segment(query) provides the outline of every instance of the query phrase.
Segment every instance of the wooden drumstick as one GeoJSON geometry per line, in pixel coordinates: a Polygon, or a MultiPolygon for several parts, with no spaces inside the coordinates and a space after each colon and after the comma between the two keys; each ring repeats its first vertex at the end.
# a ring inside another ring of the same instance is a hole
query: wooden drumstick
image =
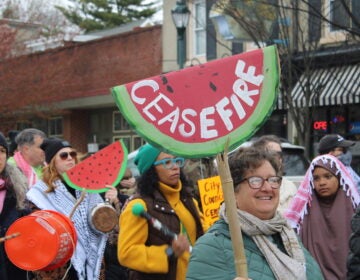
{"type": "Polygon", "coordinates": [[[20,235],[20,233],[18,232],[16,233],[15,233],[5,236],[1,238],[0,239],[0,243],[4,242],[5,241],[16,237],[20,235]]]}

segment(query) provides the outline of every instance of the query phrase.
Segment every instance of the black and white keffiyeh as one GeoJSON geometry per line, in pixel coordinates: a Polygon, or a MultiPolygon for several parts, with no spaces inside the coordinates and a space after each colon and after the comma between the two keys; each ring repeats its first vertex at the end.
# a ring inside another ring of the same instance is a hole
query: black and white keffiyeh
{"type": "MultiPolygon", "coordinates": [[[[77,244],[74,254],[71,259],[71,262],[78,274],[79,279],[94,280],[99,278],[100,270],[108,234],[103,234],[94,230],[89,223],[89,214],[96,205],[103,202],[103,200],[99,194],[91,193],[87,193],[83,200],[76,209],[72,217],[72,220],[76,229],[77,237],[77,244]]],[[[76,200],[68,191],[60,179],[54,182],[55,188],[54,192],[47,193],[45,192],[48,188],[46,184],[40,179],[26,194],[27,198],[40,209],[45,210],[53,210],[64,214],[69,217],[74,207],[76,200]]],[[[76,190],[76,196],[78,200],[81,195],[81,191],[76,190]]]]}

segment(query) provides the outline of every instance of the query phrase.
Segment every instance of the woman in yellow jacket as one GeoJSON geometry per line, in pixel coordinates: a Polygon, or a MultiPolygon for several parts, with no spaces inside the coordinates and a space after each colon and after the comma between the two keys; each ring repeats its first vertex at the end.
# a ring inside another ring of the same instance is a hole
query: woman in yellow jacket
{"type": "Polygon", "coordinates": [[[179,280],[185,279],[191,248],[197,239],[204,233],[203,220],[196,201],[192,196],[191,191],[183,186],[184,179],[180,169],[184,164],[184,158],[178,157],[162,152],[151,145],[146,143],[138,152],[135,161],[141,175],[138,181],[138,191],[124,208],[120,216],[120,230],[118,242],[118,257],[121,265],[129,268],[129,279],[153,279],[160,280],[164,279],[179,280]],[[167,234],[153,226],[151,222],[139,215],[133,210],[140,205],[151,217],[156,219],[177,236],[167,234]]]}

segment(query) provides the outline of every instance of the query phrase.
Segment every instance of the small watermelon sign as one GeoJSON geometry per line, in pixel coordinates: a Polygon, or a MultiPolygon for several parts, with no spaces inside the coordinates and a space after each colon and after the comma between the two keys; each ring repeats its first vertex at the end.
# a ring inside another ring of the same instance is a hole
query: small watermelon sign
{"type": "Polygon", "coordinates": [[[227,140],[230,150],[235,148],[254,134],[269,116],[273,110],[277,97],[279,81],[279,60],[276,45],[213,61],[203,64],[118,86],[112,88],[112,95],[121,113],[132,127],[145,139],[162,150],[177,155],[192,158],[207,156],[211,156],[223,151],[227,140]]]}
{"type": "Polygon", "coordinates": [[[90,192],[96,192],[100,193],[109,190],[104,185],[109,185],[116,186],[122,178],[126,169],[128,152],[122,140],[118,140],[95,153],[64,173],[62,175],[66,183],[73,188],[90,192]]]}

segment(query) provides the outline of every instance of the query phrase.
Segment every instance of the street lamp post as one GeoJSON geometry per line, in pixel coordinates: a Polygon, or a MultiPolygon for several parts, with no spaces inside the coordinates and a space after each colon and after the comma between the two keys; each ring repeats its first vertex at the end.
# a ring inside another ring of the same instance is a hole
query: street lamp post
{"type": "Polygon", "coordinates": [[[182,69],[184,66],[186,59],[186,38],[185,33],[187,25],[188,25],[190,12],[186,5],[185,0],[178,0],[175,7],[171,12],[173,21],[175,26],[177,30],[177,61],[180,69],[182,69]]]}

